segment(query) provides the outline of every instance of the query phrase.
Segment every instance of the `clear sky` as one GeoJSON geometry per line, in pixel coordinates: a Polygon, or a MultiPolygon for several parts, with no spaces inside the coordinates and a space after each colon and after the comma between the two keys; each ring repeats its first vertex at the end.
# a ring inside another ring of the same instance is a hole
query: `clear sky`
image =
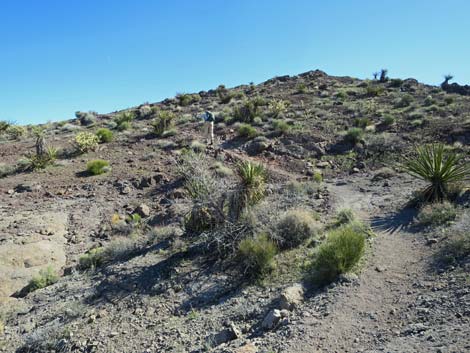
{"type": "Polygon", "coordinates": [[[220,84],[231,86],[252,82],[258,83],[276,75],[295,74],[319,68],[332,75],[345,75],[365,78],[381,68],[387,68],[391,77],[413,77],[423,82],[434,84],[440,83],[444,74],[451,73],[459,83],[470,83],[470,1],[462,0],[191,0],[0,0],[0,120],[12,120],[23,124],[70,119],[76,110],[94,110],[104,113],[140,104],[146,101],[155,102],[182,92],[195,92],[216,87],[220,84]]]}

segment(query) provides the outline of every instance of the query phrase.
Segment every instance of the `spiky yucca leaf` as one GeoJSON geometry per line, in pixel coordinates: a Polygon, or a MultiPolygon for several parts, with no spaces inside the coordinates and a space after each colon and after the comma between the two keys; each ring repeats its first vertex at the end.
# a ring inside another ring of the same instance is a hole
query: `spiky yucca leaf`
{"type": "Polygon", "coordinates": [[[448,188],[450,184],[467,180],[470,174],[470,166],[465,163],[461,163],[462,157],[455,153],[450,151],[446,151],[444,144],[433,144],[416,148],[417,153],[416,157],[407,159],[404,165],[404,169],[411,175],[431,183],[423,191],[423,196],[426,201],[442,201],[448,197],[448,188]]]}

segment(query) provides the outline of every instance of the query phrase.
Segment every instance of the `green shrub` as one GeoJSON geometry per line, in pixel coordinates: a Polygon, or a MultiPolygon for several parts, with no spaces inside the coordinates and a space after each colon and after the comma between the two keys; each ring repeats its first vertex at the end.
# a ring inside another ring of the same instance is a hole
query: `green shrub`
{"type": "Polygon", "coordinates": [[[299,94],[303,94],[307,92],[307,87],[305,83],[299,83],[296,88],[297,93],[299,94]]]}
{"type": "Polygon", "coordinates": [[[238,165],[237,171],[240,178],[244,190],[247,194],[248,198],[250,204],[258,202],[264,195],[266,186],[267,172],[264,166],[250,162],[244,161],[238,165]]]}
{"type": "Polygon", "coordinates": [[[109,168],[108,168],[110,164],[109,163],[108,161],[97,159],[98,160],[93,160],[88,162],[87,165],[87,172],[92,175],[99,175],[107,172],[109,168]]]}
{"type": "Polygon", "coordinates": [[[429,204],[424,206],[420,211],[417,217],[418,224],[425,226],[436,226],[445,224],[449,224],[450,222],[454,221],[457,215],[457,212],[455,208],[451,203],[445,201],[441,203],[439,202],[429,204]]]}
{"type": "Polygon", "coordinates": [[[425,99],[424,101],[424,105],[429,107],[430,106],[436,103],[434,99],[433,100],[432,96],[428,95],[425,99]]]}
{"type": "Polygon", "coordinates": [[[11,125],[6,128],[6,133],[12,138],[18,140],[25,135],[27,131],[25,127],[17,125],[11,125]]]}
{"type": "Polygon", "coordinates": [[[118,131],[122,131],[130,129],[132,126],[132,122],[135,118],[135,112],[131,111],[125,111],[120,113],[114,118],[114,122],[116,123],[116,128],[118,131]]]}
{"type": "Polygon", "coordinates": [[[407,158],[403,166],[406,172],[413,176],[428,182],[430,184],[422,191],[422,195],[425,201],[442,201],[449,197],[449,187],[453,184],[461,182],[468,179],[470,174],[470,165],[464,162],[462,157],[452,151],[446,150],[444,144],[434,144],[416,148],[416,156],[411,158],[407,158]]]}
{"type": "Polygon", "coordinates": [[[194,152],[200,153],[204,151],[206,149],[206,145],[203,143],[196,140],[195,140],[191,142],[190,147],[194,152]]]}
{"type": "MultiPolygon", "coordinates": [[[[445,104],[449,105],[453,103],[455,100],[453,96],[446,96],[444,99],[445,104]]],[[[0,126],[0,130],[1,132],[1,128],[0,126]]]]}
{"type": "Polygon", "coordinates": [[[198,234],[202,232],[213,228],[217,223],[217,221],[209,208],[199,205],[194,205],[190,212],[186,216],[184,220],[184,226],[185,230],[191,233],[196,233],[198,234]]]}
{"type": "Polygon", "coordinates": [[[260,107],[266,104],[262,98],[258,97],[249,100],[245,100],[242,104],[234,109],[233,116],[234,120],[236,121],[248,123],[252,123],[256,117],[258,117],[261,113],[260,107]]]}
{"type": "Polygon", "coordinates": [[[278,244],[280,248],[287,249],[297,247],[312,236],[318,235],[319,227],[312,213],[313,212],[297,209],[288,211],[282,216],[277,225],[277,230],[275,240],[278,244]]]}
{"type": "Polygon", "coordinates": [[[101,128],[97,130],[96,134],[98,138],[100,143],[107,143],[112,141],[113,139],[113,135],[112,131],[106,128],[101,128]]]}
{"type": "Polygon", "coordinates": [[[368,84],[365,89],[365,94],[370,97],[375,97],[380,95],[384,92],[384,88],[381,86],[374,84],[368,84]]]}
{"type": "Polygon", "coordinates": [[[247,238],[242,240],[239,245],[239,257],[245,272],[247,274],[252,277],[259,277],[267,274],[273,270],[275,266],[274,259],[276,252],[276,245],[269,239],[267,235],[263,234],[253,238],[247,238]]]}
{"type": "Polygon", "coordinates": [[[81,153],[85,153],[89,151],[94,151],[98,147],[99,139],[95,134],[88,132],[79,132],[75,137],[75,143],[78,149],[81,153]]]}
{"type": "Polygon", "coordinates": [[[176,97],[180,106],[189,106],[189,105],[194,103],[200,101],[201,98],[199,94],[194,94],[178,93],[176,97]]]}
{"type": "Polygon", "coordinates": [[[233,170],[228,167],[227,167],[220,162],[216,162],[213,166],[215,172],[217,176],[222,177],[229,177],[233,175],[235,175],[234,174],[233,170]]]}
{"type": "Polygon", "coordinates": [[[5,131],[10,127],[11,123],[6,121],[0,121],[0,134],[5,133],[3,132],[7,132],[5,131]]]}
{"type": "Polygon", "coordinates": [[[363,139],[364,135],[364,130],[360,128],[355,127],[348,129],[344,138],[346,139],[344,140],[350,143],[355,144],[359,142],[363,139]]]}
{"type": "Polygon", "coordinates": [[[395,118],[392,116],[388,114],[386,115],[385,115],[383,120],[383,124],[387,126],[393,125],[395,122],[395,118]]]}
{"type": "Polygon", "coordinates": [[[321,183],[323,180],[323,176],[321,171],[317,170],[316,169],[313,173],[313,180],[317,183],[321,183]]]}
{"type": "Polygon", "coordinates": [[[391,79],[390,84],[391,87],[393,87],[397,88],[402,86],[403,82],[403,80],[401,79],[394,78],[396,79],[391,79]]]}
{"type": "Polygon", "coordinates": [[[398,108],[404,108],[409,106],[414,100],[413,96],[412,96],[409,94],[405,94],[399,99],[395,102],[395,107],[398,108]]]}
{"type": "Polygon", "coordinates": [[[105,260],[105,256],[104,247],[100,247],[92,249],[86,254],[82,255],[79,259],[79,265],[78,265],[81,270],[92,269],[96,268],[104,264],[105,260]]]}
{"type": "Polygon", "coordinates": [[[371,120],[369,118],[365,117],[361,118],[356,118],[354,121],[354,126],[357,127],[364,129],[371,124],[371,120]]]}
{"type": "Polygon", "coordinates": [[[282,120],[273,120],[272,124],[275,131],[281,134],[285,134],[285,133],[289,132],[290,128],[291,128],[289,124],[286,121],[282,120]]]}
{"type": "Polygon", "coordinates": [[[249,124],[243,123],[244,124],[240,124],[238,128],[238,136],[246,138],[253,138],[257,136],[258,135],[258,131],[253,127],[249,124]]]}
{"type": "Polygon", "coordinates": [[[351,209],[347,208],[338,211],[335,216],[334,222],[334,226],[338,227],[347,224],[351,223],[356,221],[356,217],[351,209]]]}
{"type": "Polygon", "coordinates": [[[51,266],[49,266],[44,270],[40,270],[39,275],[34,277],[33,278],[29,283],[27,287],[26,288],[26,292],[29,293],[34,291],[40,289],[44,288],[55,283],[59,280],[59,276],[57,274],[51,266]]]}
{"type": "Polygon", "coordinates": [[[173,112],[169,111],[159,111],[157,114],[156,118],[154,119],[152,123],[153,129],[154,134],[159,137],[163,135],[164,133],[172,128],[173,128],[176,119],[176,115],[173,112]]]}
{"type": "Polygon", "coordinates": [[[328,283],[334,280],[341,274],[351,271],[358,263],[362,257],[365,251],[366,237],[364,233],[351,225],[345,225],[329,232],[325,241],[319,247],[315,255],[312,263],[313,275],[313,279],[321,283],[328,283]]]}

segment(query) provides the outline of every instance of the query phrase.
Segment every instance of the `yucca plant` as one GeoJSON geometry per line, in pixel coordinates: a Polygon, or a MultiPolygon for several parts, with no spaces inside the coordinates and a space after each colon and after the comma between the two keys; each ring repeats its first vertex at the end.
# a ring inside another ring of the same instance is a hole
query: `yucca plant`
{"type": "Polygon", "coordinates": [[[267,174],[266,170],[264,166],[247,161],[239,163],[237,170],[237,173],[240,179],[240,184],[236,192],[232,194],[229,210],[230,208],[230,217],[233,221],[238,220],[244,209],[255,204],[262,199],[265,194],[267,174]]]}
{"type": "Polygon", "coordinates": [[[454,152],[446,150],[444,144],[433,144],[416,148],[417,155],[413,158],[407,159],[403,166],[406,172],[413,176],[431,183],[422,192],[424,201],[442,201],[448,197],[449,186],[454,183],[461,182],[469,178],[470,172],[470,166],[465,163],[461,163],[462,157],[454,152]]]}

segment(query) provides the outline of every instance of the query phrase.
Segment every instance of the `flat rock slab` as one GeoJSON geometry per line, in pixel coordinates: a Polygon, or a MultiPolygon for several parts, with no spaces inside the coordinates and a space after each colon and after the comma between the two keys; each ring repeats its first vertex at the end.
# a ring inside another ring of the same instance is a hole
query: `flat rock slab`
{"type": "Polygon", "coordinates": [[[2,235],[0,245],[0,304],[7,301],[6,299],[27,285],[32,278],[38,274],[40,270],[45,269],[50,266],[56,271],[60,271],[65,266],[66,260],[65,254],[67,214],[60,212],[49,212],[40,214],[23,214],[8,216],[0,218],[0,231],[2,235]]]}

